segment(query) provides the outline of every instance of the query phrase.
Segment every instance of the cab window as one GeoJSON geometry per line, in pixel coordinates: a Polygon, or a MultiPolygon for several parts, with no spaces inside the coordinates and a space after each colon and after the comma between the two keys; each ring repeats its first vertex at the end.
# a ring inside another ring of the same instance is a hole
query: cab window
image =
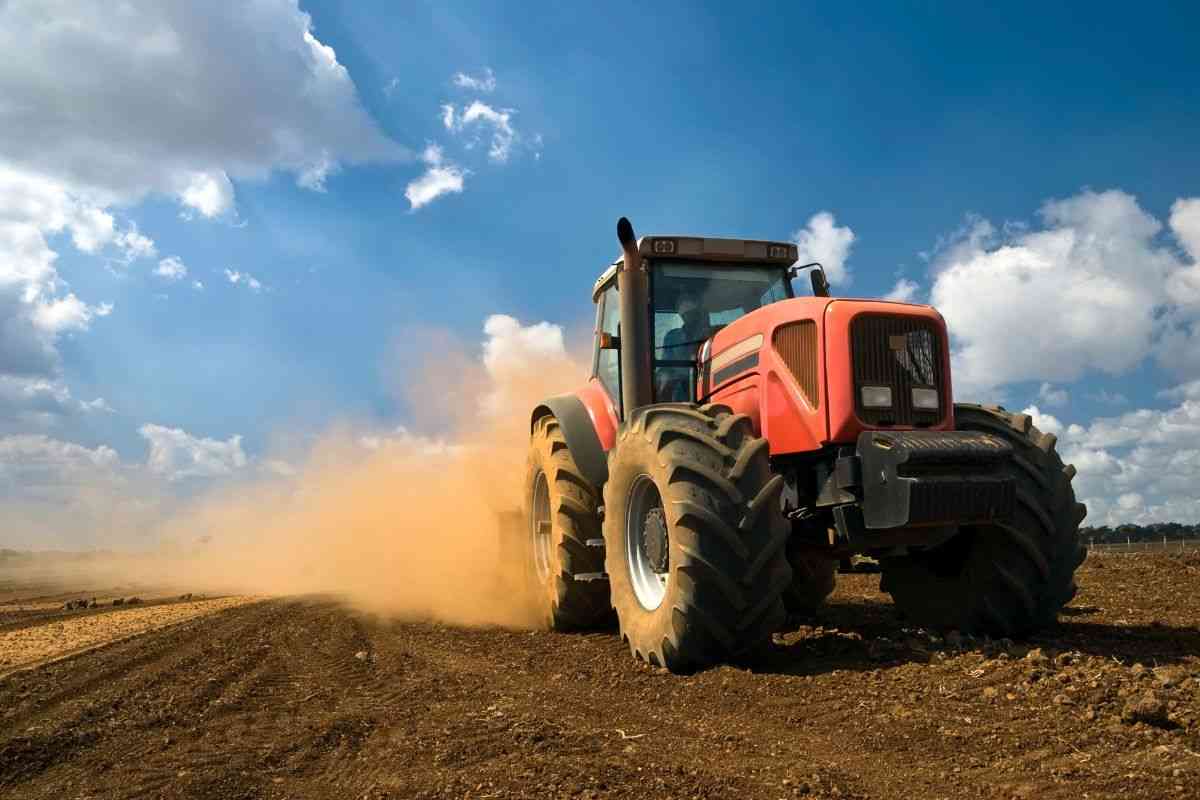
{"type": "MultiPolygon", "coordinates": [[[[596,375],[618,408],[620,404],[619,363],[619,351],[615,349],[599,349],[599,342],[597,338],[597,352],[595,369],[596,375]]],[[[619,337],[620,306],[616,283],[614,282],[602,292],[599,313],[599,330],[614,337],[619,337]]]]}
{"type": "Polygon", "coordinates": [[[663,262],[655,265],[652,274],[652,291],[655,400],[659,402],[693,401],[697,378],[696,359],[701,345],[722,327],[763,306],[792,296],[787,271],[781,268],[705,262],[663,262]]]}

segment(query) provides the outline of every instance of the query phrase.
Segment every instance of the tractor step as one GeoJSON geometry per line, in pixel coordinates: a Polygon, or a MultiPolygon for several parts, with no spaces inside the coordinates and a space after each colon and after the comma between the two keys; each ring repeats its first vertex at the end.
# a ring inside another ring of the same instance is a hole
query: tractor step
{"type": "Polygon", "coordinates": [[[604,548],[605,542],[603,538],[595,538],[591,539],[587,539],[585,544],[589,547],[596,548],[604,548]]]}
{"type": "Polygon", "coordinates": [[[581,582],[608,581],[609,577],[607,573],[603,572],[594,572],[592,573],[578,573],[573,576],[573,580],[581,582]]]}

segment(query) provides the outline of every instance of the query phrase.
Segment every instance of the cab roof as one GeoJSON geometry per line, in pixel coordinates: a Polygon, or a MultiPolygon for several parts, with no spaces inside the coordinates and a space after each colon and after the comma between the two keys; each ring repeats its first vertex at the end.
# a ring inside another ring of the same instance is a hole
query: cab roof
{"type": "MultiPolygon", "coordinates": [[[[750,263],[774,265],[785,267],[793,265],[798,260],[798,249],[796,243],[771,241],[685,236],[655,235],[638,238],[637,244],[639,253],[652,259],[678,259],[694,261],[709,261],[730,264],[750,263]]],[[[601,290],[614,276],[618,267],[623,263],[623,256],[619,256],[599,277],[593,287],[593,302],[597,299],[601,290]]]]}

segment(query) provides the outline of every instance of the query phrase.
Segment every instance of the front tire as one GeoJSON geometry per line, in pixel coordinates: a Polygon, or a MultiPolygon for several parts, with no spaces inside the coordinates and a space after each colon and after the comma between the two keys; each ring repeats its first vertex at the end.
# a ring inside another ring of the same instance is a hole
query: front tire
{"type": "Polygon", "coordinates": [[[1087,555],[1077,532],[1087,508],[1076,500],[1071,483],[1076,469],[1063,463],[1055,449],[1056,437],[1035,428],[1028,415],[1007,412],[999,406],[956,405],[957,430],[984,432],[1007,441],[1014,448],[1013,472],[1017,482],[1017,509],[1013,520],[1005,524],[962,526],[958,534],[942,545],[902,557],[882,559],[881,591],[890,592],[897,607],[908,620],[926,627],[1005,636],[1025,635],[1054,623],[1060,610],[1075,596],[1074,572],[1087,555]]]}
{"type": "Polygon", "coordinates": [[[557,419],[547,414],[536,421],[531,439],[525,486],[525,526],[521,555],[540,615],[547,626],[557,630],[571,630],[597,627],[611,619],[607,585],[603,578],[604,548],[598,506],[599,491],[584,478],[570,452],[557,419]]]}
{"type": "Polygon", "coordinates": [[[636,658],[677,672],[694,670],[720,661],[745,659],[767,645],[786,617],[781,596],[792,580],[785,553],[789,525],[780,512],[779,495],[784,480],[770,471],[766,440],[754,436],[749,418],[719,405],[660,404],[635,410],[622,428],[615,448],[610,452],[604,527],[611,595],[623,638],[636,658]]]}

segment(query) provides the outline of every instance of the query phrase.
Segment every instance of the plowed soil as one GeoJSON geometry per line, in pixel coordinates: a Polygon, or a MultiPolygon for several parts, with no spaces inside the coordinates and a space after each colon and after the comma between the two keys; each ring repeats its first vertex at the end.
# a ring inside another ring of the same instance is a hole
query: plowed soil
{"type": "Polygon", "coordinates": [[[1091,556],[1080,573],[1081,592],[1056,628],[1027,643],[931,636],[898,622],[874,575],[843,576],[832,602],[813,623],[781,636],[766,661],[752,669],[722,667],[682,678],[636,662],[613,633],[580,635],[460,629],[368,617],[320,598],[274,599],[221,611],[0,678],[0,798],[427,798],[606,797],[1073,798],[1200,797],[1200,556],[1172,555],[1091,556]]]}

